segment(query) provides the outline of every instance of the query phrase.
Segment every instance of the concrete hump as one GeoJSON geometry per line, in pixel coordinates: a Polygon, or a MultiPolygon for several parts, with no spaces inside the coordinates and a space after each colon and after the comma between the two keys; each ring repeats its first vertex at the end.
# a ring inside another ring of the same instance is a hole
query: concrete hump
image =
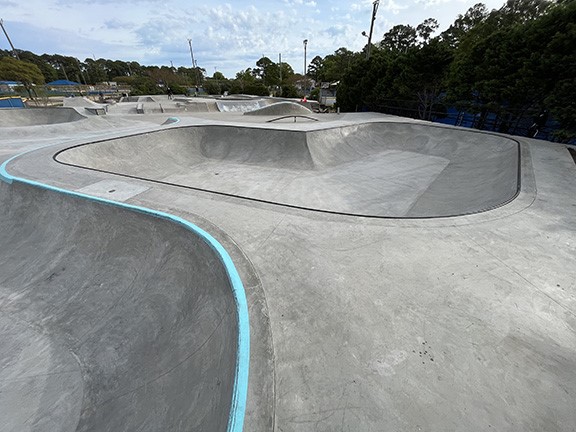
{"type": "Polygon", "coordinates": [[[245,112],[244,115],[252,115],[273,116],[296,115],[308,115],[312,114],[312,111],[296,102],[289,102],[285,101],[283,102],[279,102],[251,111],[245,112]]]}
{"type": "Polygon", "coordinates": [[[85,119],[86,117],[77,112],[73,107],[53,107],[51,108],[39,108],[17,109],[0,109],[0,127],[17,127],[55,124],[73,122],[85,119]]]}
{"type": "Polygon", "coordinates": [[[102,108],[106,107],[106,104],[97,103],[85,97],[68,97],[63,99],[63,103],[64,107],[77,107],[81,108],[88,107],[102,108]]]}
{"type": "Polygon", "coordinates": [[[0,409],[3,431],[175,431],[180,430],[227,431],[233,396],[238,328],[234,297],[225,267],[208,244],[194,233],[172,222],[108,205],[104,205],[19,183],[11,185],[0,182],[0,302],[2,309],[0,316],[0,409]]]}
{"type": "Polygon", "coordinates": [[[262,108],[268,104],[262,100],[217,100],[216,104],[220,112],[245,112],[257,110],[262,108]]]}

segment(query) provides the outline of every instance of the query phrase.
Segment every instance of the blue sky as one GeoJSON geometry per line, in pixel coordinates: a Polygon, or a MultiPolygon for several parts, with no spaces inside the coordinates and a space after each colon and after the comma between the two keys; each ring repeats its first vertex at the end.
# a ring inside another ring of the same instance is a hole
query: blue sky
{"type": "MultiPolygon", "coordinates": [[[[272,0],[195,2],[188,0],[162,1],[158,0],[0,0],[0,16],[16,48],[41,53],[70,55],[83,60],[89,57],[136,61],[145,65],[159,65],[190,66],[191,62],[187,39],[191,37],[196,61],[211,76],[216,68],[228,77],[234,77],[236,72],[253,66],[263,54],[278,62],[278,54],[282,52],[282,60],[291,64],[296,72],[303,72],[303,40],[308,38],[307,61],[318,55],[323,57],[343,46],[354,51],[361,50],[367,41],[360,33],[369,29],[373,0],[272,0]]],[[[381,0],[374,31],[374,40],[378,41],[386,31],[396,24],[418,24],[431,16],[439,21],[441,31],[479,0],[381,0]]],[[[503,4],[503,0],[483,1],[489,9],[498,8],[503,4]]],[[[6,49],[10,46],[0,32],[0,49],[6,49]]]]}

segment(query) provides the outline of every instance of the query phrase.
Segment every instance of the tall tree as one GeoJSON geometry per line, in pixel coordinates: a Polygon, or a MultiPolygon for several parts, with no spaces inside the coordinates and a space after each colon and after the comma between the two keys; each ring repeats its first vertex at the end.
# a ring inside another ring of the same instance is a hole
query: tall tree
{"type": "Polygon", "coordinates": [[[34,98],[32,87],[33,84],[44,84],[44,77],[39,69],[35,64],[16,59],[10,56],[0,57],[0,80],[20,81],[23,84],[30,98],[34,98]]]}

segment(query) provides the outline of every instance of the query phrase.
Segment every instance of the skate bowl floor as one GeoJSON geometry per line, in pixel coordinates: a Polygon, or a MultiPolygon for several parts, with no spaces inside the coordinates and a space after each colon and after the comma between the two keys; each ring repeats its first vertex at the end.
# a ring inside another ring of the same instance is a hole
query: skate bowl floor
{"type": "Polygon", "coordinates": [[[425,125],[382,122],[304,131],[221,126],[190,126],[81,145],[62,151],[54,157],[58,162],[89,169],[296,208],[332,213],[373,217],[410,218],[446,217],[477,213],[496,208],[513,200],[519,191],[519,144],[514,140],[494,135],[425,125]]]}
{"type": "Polygon", "coordinates": [[[0,127],[18,127],[46,125],[73,122],[85,119],[86,117],[77,112],[74,108],[68,107],[61,107],[59,108],[40,108],[18,109],[0,109],[0,127]]]}
{"type": "Polygon", "coordinates": [[[238,329],[233,296],[226,270],[210,245],[178,224],[139,213],[18,183],[10,185],[0,182],[0,304],[0,333],[2,341],[0,356],[0,405],[3,431],[126,431],[227,430],[233,397],[238,329]]]}

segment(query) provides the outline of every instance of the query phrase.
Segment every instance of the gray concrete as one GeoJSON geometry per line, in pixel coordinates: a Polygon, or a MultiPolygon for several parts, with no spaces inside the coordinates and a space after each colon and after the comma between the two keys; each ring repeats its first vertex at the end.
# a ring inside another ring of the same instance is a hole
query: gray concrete
{"type": "Polygon", "coordinates": [[[287,101],[283,101],[251,111],[244,112],[244,115],[268,115],[272,116],[295,115],[311,115],[312,111],[299,103],[287,101]]]}
{"type": "MultiPolygon", "coordinates": [[[[65,141],[29,154],[9,164],[9,172],[75,190],[115,179],[148,188],[127,202],[177,214],[210,231],[229,250],[247,288],[251,330],[250,382],[245,431],[479,431],[573,431],[576,427],[576,233],[576,166],[565,146],[520,138],[521,187],[518,196],[502,206],[472,215],[431,219],[380,219],[332,214],[275,205],[63,165],[51,159],[56,152],[93,141],[107,142],[83,147],[82,158],[109,146],[103,154],[112,162],[111,151],[131,156],[117,167],[135,171],[146,157],[159,159],[156,164],[142,164],[147,174],[162,171],[163,163],[174,163],[176,152],[146,154],[136,161],[123,145],[109,145],[130,134],[149,133],[131,141],[148,140],[148,150],[157,130],[171,129],[167,136],[181,136],[181,126],[162,126],[159,117],[148,117],[150,123],[124,130],[81,133],[75,141],[66,129],[65,141]]],[[[230,139],[251,130],[252,136],[305,136],[307,140],[285,140],[302,148],[316,132],[316,152],[295,152],[286,163],[314,165],[322,160],[322,170],[357,163],[356,172],[377,173],[377,161],[410,152],[411,162],[391,158],[385,166],[402,176],[404,166],[420,176],[424,168],[427,200],[420,202],[406,191],[411,208],[442,209],[444,195],[456,207],[472,191],[474,209],[492,207],[494,197],[506,201],[514,187],[514,146],[504,138],[452,128],[428,128],[426,124],[376,115],[321,115],[319,124],[265,125],[265,118],[209,113],[182,119],[182,126],[230,125],[230,139]],[[356,152],[373,148],[365,144],[354,148],[359,139],[342,137],[348,151],[326,151],[332,140],[322,144],[321,137],[353,127],[372,133],[377,127],[401,138],[412,137],[409,151],[392,147],[356,158],[356,152]],[[459,173],[447,172],[465,162],[466,156],[475,162],[459,173]],[[253,133],[255,128],[269,128],[268,134],[253,133]],[[491,165],[493,176],[480,176],[491,165]],[[454,152],[463,160],[454,164],[454,152]],[[464,152],[453,151],[468,143],[464,152]]],[[[125,229],[118,218],[109,219],[95,204],[91,219],[68,224],[49,216],[50,235],[33,225],[16,222],[57,211],[42,199],[30,199],[32,193],[3,185],[1,202],[21,211],[0,219],[3,233],[19,232],[23,247],[3,252],[2,265],[14,275],[22,256],[30,255],[29,264],[43,263],[55,243],[66,252],[86,248],[86,254],[106,250],[112,256],[138,261],[137,249],[122,252],[120,242],[84,242],[75,232],[125,229]]],[[[50,394],[61,394],[61,419],[71,425],[79,408],[72,403],[81,388],[97,382],[108,383],[106,374],[81,383],[60,337],[66,333],[52,327],[40,337],[19,329],[13,319],[0,334],[2,356],[11,357],[10,334],[51,347],[51,362],[70,372],[65,391],[52,382],[50,394]]],[[[208,148],[212,160],[233,162],[240,174],[282,172],[280,153],[251,165],[258,153],[243,154],[221,144],[208,148]]],[[[2,378],[3,389],[13,391],[12,402],[0,399],[0,412],[12,413],[1,425],[18,423],[27,414],[5,409],[17,405],[13,400],[35,403],[31,396],[38,384],[21,385],[2,378]]],[[[159,222],[142,217],[142,228],[133,233],[133,241],[148,241],[151,232],[165,249],[180,238],[159,222]]],[[[3,302],[24,302],[19,313],[32,314],[46,304],[40,294],[20,300],[15,288],[3,292],[3,302]]],[[[65,309],[76,322],[93,315],[89,306],[59,301],[53,310],[65,309]]],[[[109,260],[100,275],[113,272],[122,287],[131,287],[123,262],[109,260]]],[[[45,287],[48,273],[33,265],[28,273],[30,287],[45,287]]],[[[71,279],[83,281],[84,274],[75,263],[85,261],[79,253],[67,271],[71,279]]],[[[62,199],[67,215],[86,214],[79,202],[62,199]]],[[[174,276],[179,266],[156,274],[155,267],[146,274],[157,282],[174,276]]],[[[174,250],[174,259],[194,261],[194,248],[174,250]]],[[[151,406],[136,400],[133,407],[117,408],[145,415],[151,406]]],[[[44,349],[33,357],[40,370],[47,362],[44,349]]],[[[2,141],[5,156],[18,149],[8,141],[2,141]]],[[[132,327],[119,324],[118,341],[132,327]]],[[[181,411],[180,418],[197,418],[194,411],[181,411]]],[[[188,160],[187,147],[181,144],[179,156],[188,160]]],[[[32,137],[18,142],[28,148],[34,145],[32,137]]],[[[109,372],[122,365],[111,358],[109,372]]],[[[96,424],[93,430],[108,430],[106,424],[96,424]]],[[[166,384],[159,395],[175,389],[166,384]]],[[[313,194],[314,182],[302,193],[313,194]]],[[[150,330],[163,328],[150,320],[150,330]]],[[[154,426],[156,415],[144,418],[154,426]]],[[[201,299],[211,305],[212,295],[201,299]]],[[[115,346],[104,339],[100,346],[115,346]]],[[[184,408],[175,404],[173,414],[184,408]]],[[[182,386],[199,385],[191,380],[182,386]]],[[[157,316],[143,311],[140,316],[157,316]]],[[[42,430],[55,430],[48,424],[42,430]]]]}
{"type": "Polygon", "coordinates": [[[109,206],[99,205],[22,185],[9,186],[0,184],[0,245],[0,303],[2,312],[0,320],[0,408],[3,420],[0,426],[1,431],[95,431],[226,430],[235,369],[236,341],[236,317],[233,297],[225,270],[208,245],[180,226],[109,206]]]}
{"type": "Polygon", "coordinates": [[[178,128],[75,147],[57,155],[58,161],[79,166],[257,200],[329,212],[381,217],[431,217],[459,215],[487,210],[508,202],[517,194],[518,185],[519,144],[506,138],[466,131],[452,131],[448,135],[445,128],[408,124],[368,123],[327,129],[323,123],[318,129],[306,131],[256,129],[221,126],[178,128]]]}
{"type": "Polygon", "coordinates": [[[68,107],[60,108],[40,108],[18,109],[0,109],[0,127],[5,127],[16,126],[20,127],[40,125],[48,125],[61,123],[74,122],[85,119],[85,117],[77,112],[74,108],[68,107]]]}
{"type": "Polygon", "coordinates": [[[269,101],[261,99],[255,100],[231,100],[223,99],[215,101],[220,112],[242,112],[242,113],[255,110],[260,109],[266,106],[269,101]]]}

